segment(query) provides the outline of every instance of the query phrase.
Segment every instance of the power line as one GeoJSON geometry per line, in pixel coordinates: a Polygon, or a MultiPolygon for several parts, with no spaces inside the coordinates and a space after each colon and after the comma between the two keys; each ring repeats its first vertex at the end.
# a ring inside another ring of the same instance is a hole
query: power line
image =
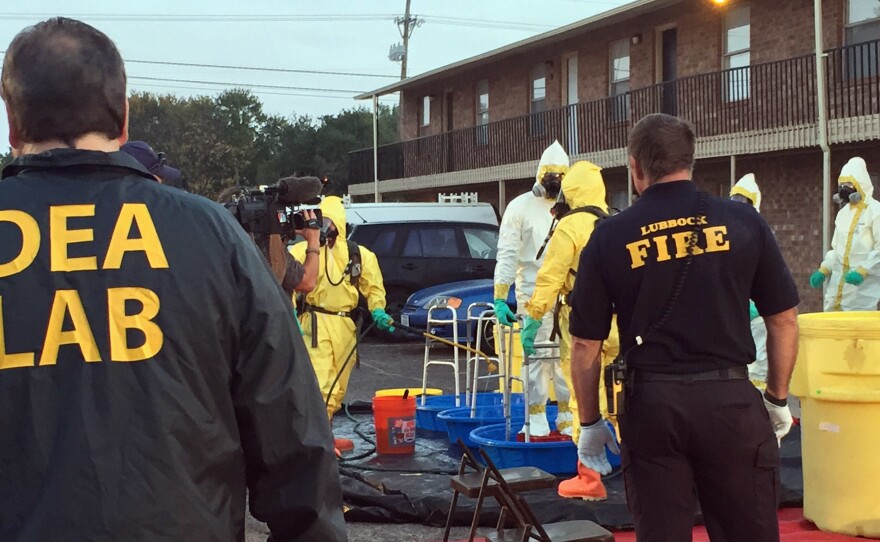
{"type": "MultiPolygon", "coordinates": [[[[197,14],[181,15],[159,14],[69,14],[68,17],[86,19],[94,21],[127,22],[149,21],[154,22],[229,22],[233,23],[248,22],[362,22],[392,20],[399,18],[392,14],[362,14],[338,15],[334,14],[314,15],[247,15],[225,14],[219,15],[197,14]]],[[[502,21],[435,16],[425,16],[425,20],[444,25],[457,25],[493,29],[520,30],[526,31],[555,28],[551,26],[502,21]]],[[[47,18],[58,14],[23,13],[0,14],[0,20],[26,20],[47,18]]]]}
{"type": "MultiPolygon", "coordinates": [[[[155,83],[133,83],[131,87],[144,87],[201,91],[223,91],[229,89],[222,87],[199,87],[179,85],[167,85],[155,83]]],[[[297,97],[306,97],[334,99],[351,100],[351,98],[346,96],[337,96],[318,94],[312,94],[288,92],[282,92],[255,90],[254,94],[261,95],[290,96],[297,97]]],[[[396,100],[391,97],[380,97],[380,100],[386,99],[386,103],[396,103],[396,100]]]]}
{"type": "Polygon", "coordinates": [[[398,79],[397,76],[390,75],[348,72],[342,72],[311,70],[295,69],[273,68],[239,66],[193,63],[162,61],[136,60],[128,60],[127,58],[126,63],[140,63],[144,64],[207,68],[258,71],[265,72],[288,73],[310,74],[340,76],[362,77],[383,78],[398,79]]]}
{"type": "MultiPolygon", "coordinates": [[[[135,60],[126,59],[123,61],[129,63],[138,63],[154,65],[162,65],[186,67],[211,68],[222,69],[240,70],[283,73],[295,73],[321,75],[369,77],[398,79],[397,76],[389,75],[360,73],[294,69],[274,68],[222,65],[198,63],[189,63],[165,61],[135,60]]],[[[5,54],[6,50],[0,50],[0,54],[5,54]]]]}
{"type": "Polygon", "coordinates": [[[511,29],[536,30],[549,30],[557,27],[556,26],[530,23],[523,23],[508,21],[499,21],[487,19],[479,19],[428,15],[422,17],[428,22],[434,22],[438,24],[473,25],[482,25],[500,28],[507,27],[511,29]]]}
{"type": "Polygon", "coordinates": [[[140,76],[128,76],[128,79],[167,82],[226,86],[246,88],[258,88],[284,90],[323,92],[359,94],[365,92],[360,90],[322,88],[304,87],[300,87],[277,85],[271,85],[244,83],[237,83],[210,81],[191,80],[183,79],[140,76]]]}
{"type": "Polygon", "coordinates": [[[502,24],[496,24],[485,21],[474,21],[470,22],[460,21],[445,21],[426,18],[426,22],[442,25],[449,25],[459,27],[468,27],[486,29],[506,30],[532,32],[541,32],[557,28],[553,26],[544,26],[540,27],[534,26],[518,26],[502,24]]]}
{"type": "MultiPolygon", "coordinates": [[[[308,15],[269,14],[265,15],[241,14],[130,14],[79,13],[81,14],[65,14],[66,17],[87,19],[98,21],[121,21],[192,22],[288,22],[296,21],[309,22],[370,21],[393,20],[396,15],[390,14],[354,14],[340,15],[334,14],[308,15]]],[[[55,17],[57,13],[48,14],[44,13],[5,13],[0,15],[0,20],[18,20],[55,17]]]]}

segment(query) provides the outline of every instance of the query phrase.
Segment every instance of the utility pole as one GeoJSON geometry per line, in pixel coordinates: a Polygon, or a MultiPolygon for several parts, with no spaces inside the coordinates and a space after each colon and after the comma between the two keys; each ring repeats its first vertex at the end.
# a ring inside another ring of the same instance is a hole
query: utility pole
{"type": "Polygon", "coordinates": [[[396,17],[395,20],[400,29],[400,33],[403,41],[403,54],[401,64],[401,79],[405,79],[407,75],[408,51],[409,40],[415,28],[422,24],[422,20],[411,16],[411,0],[406,0],[405,13],[404,18],[396,17]]]}

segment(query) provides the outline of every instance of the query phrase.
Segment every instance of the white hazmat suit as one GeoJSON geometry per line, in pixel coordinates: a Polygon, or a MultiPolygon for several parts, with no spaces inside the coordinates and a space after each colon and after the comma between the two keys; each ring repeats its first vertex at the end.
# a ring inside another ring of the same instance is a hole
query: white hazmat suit
{"type": "MultiPolygon", "coordinates": [[[[766,347],[767,333],[766,326],[763,319],[754,307],[754,303],[750,301],[750,322],[752,334],[756,349],[756,359],[748,366],[750,380],[757,386],[762,388],[766,386],[767,364],[767,351],[766,347]]],[[[731,198],[741,196],[749,201],[756,211],[760,213],[761,197],[761,192],[754,175],[750,173],[744,176],[736,183],[731,191],[731,198]]]]}
{"type": "Polygon", "coordinates": [[[838,181],[838,188],[851,184],[856,191],[850,196],[844,190],[838,193],[847,198],[844,205],[837,214],[831,248],[825,256],[820,268],[811,278],[811,286],[822,287],[822,275],[828,279],[824,307],[824,311],[875,311],[880,299],[880,203],[873,198],[873,187],[864,159],[854,156],[842,169],[838,181]]]}
{"type": "MultiPolygon", "coordinates": [[[[533,191],[519,195],[507,205],[500,227],[494,279],[496,300],[507,298],[510,285],[516,283],[517,315],[526,315],[525,307],[535,288],[535,279],[543,261],[543,255],[538,259],[538,254],[550,229],[552,221],[551,209],[555,202],[555,193],[552,199],[541,184],[545,173],[565,174],[569,165],[569,156],[556,140],[542,155],[533,191]]],[[[539,437],[549,435],[550,430],[546,415],[546,404],[549,397],[549,384],[552,380],[559,407],[558,419],[571,419],[568,403],[570,394],[560,367],[558,349],[541,349],[530,361],[528,376],[529,382],[529,412],[530,434],[539,437]]],[[[543,316],[541,327],[536,336],[536,343],[548,343],[553,329],[553,316],[552,311],[543,316]]]]}

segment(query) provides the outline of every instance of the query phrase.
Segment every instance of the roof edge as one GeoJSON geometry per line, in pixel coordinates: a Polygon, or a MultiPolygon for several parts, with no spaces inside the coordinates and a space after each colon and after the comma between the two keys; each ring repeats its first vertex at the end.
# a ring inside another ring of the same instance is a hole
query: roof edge
{"type": "Polygon", "coordinates": [[[432,79],[445,72],[478,64],[494,57],[512,53],[517,50],[539,45],[544,41],[554,38],[564,39],[565,34],[587,30],[602,23],[611,24],[612,20],[635,11],[648,12],[677,3],[684,0],[638,0],[555,29],[453,63],[404,79],[369,92],[359,94],[354,97],[355,100],[371,99],[375,96],[381,96],[398,92],[408,86],[432,79]]]}

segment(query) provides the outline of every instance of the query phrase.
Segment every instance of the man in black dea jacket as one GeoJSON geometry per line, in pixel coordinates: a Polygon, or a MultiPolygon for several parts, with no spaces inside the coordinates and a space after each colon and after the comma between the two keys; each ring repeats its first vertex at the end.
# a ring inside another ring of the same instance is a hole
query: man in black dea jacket
{"type": "Polygon", "coordinates": [[[11,147],[17,158],[4,169],[0,189],[0,514],[0,541],[243,541],[246,488],[253,516],[267,523],[275,541],[345,541],[338,474],[330,430],[307,353],[293,318],[293,310],[254,244],[225,209],[202,198],[157,183],[146,169],[118,148],[127,140],[126,78],[122,59],[109,37],[79,21],[57,18],[26,28],[8,46],[2,73],[2,95],[9,117],[11,147]]]}

